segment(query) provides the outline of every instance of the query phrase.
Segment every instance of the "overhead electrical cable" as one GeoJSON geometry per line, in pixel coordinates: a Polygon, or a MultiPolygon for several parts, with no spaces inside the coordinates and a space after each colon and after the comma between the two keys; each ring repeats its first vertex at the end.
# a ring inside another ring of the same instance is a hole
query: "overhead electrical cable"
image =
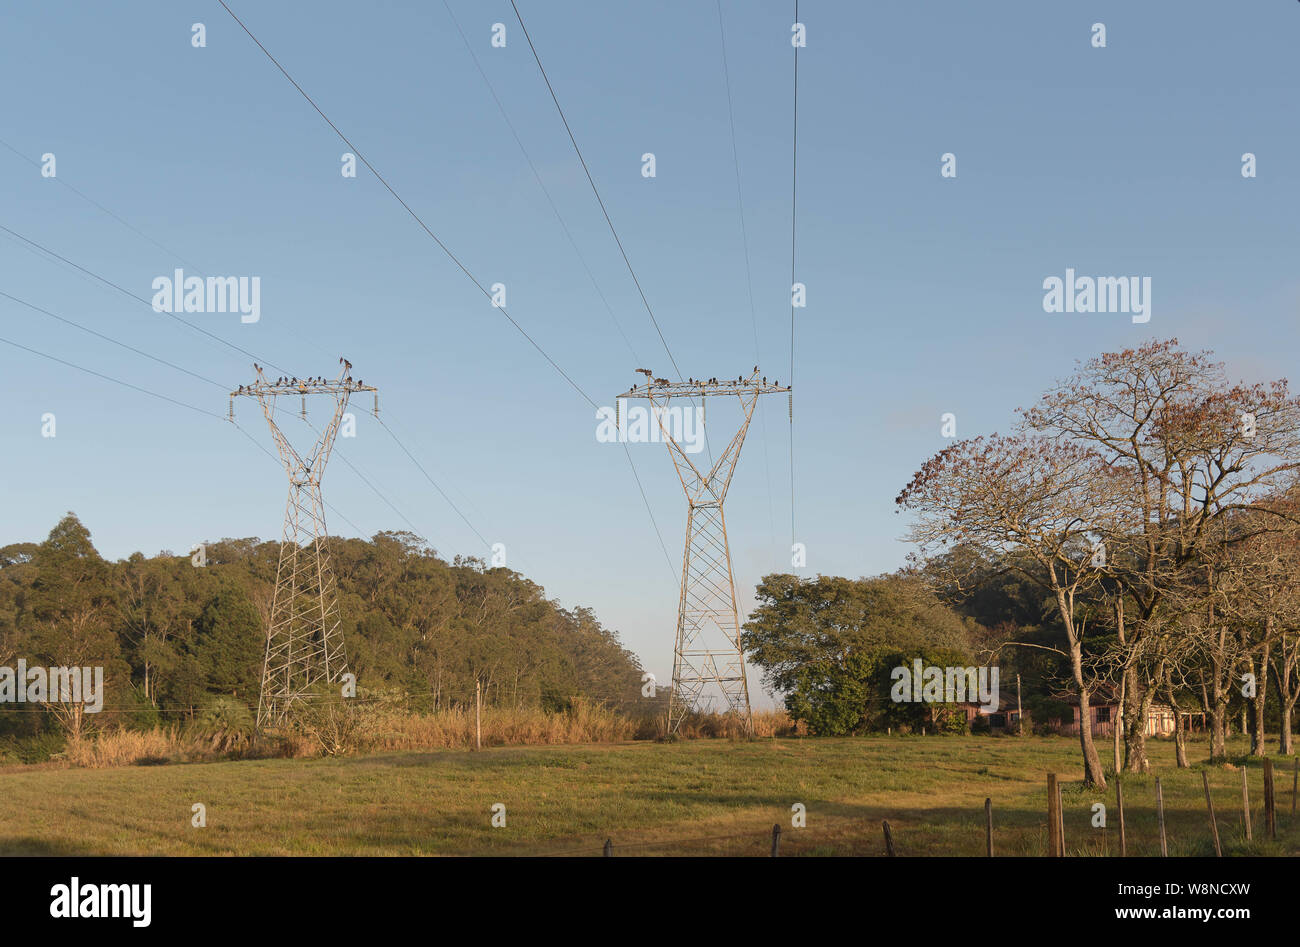
{"type": "MultiPolygon", "coordinates": [[[[798,94],[798,61],[799,45],[796,41],[794,45],[792,142],[791,253],[790,379],[789,408],[791,512],[791,542],[795,544],[795,474],[794,451],[793,398],[795,351],[795,315],[794,290],[796,262],[797,168],[798,94]]],[[[798,0],[794,2],[794,23],[799,24],[798,0]]]]}
{"type": "MultiPolygon", "coordinates": [[[[312,107],[411,217],[457,267],[490,301],[494,297],[489,288],[483,285],[375,168],[359,149],[355,146],[237,16],[223,0],[216,0],[220,4],[280,72],[312,107]]],[[[504,305],[493,305],[502,314],[547,362],[593,407],[600,407],[586,393],[508,312],[504,305]]]]}
{"type": "MultiPolygon", "coordinates": [[[[321,117],[420,227],[471,282],[491,301],[492,294],[445,244],[375,168],[365,156],[347,137],[237,16],[223,0],[216,0],[286,79],[321,117]]],[[[494,306],[588,404],[596,408],[600,407],[523,328],[508,312],[504,306],[494,306]]],[[[673,571],[672,563],[631,458],[630,451],[623,445],[627,457],[670,570],[673,571]]]]}
{"type": "MultiPolygon", "coordinates": [[[[727,100],[729,123],[737,192],[737,199],[749,305],[754,338],[756,366],[762,364],[760,350],[750,257],[745,218],[733,104],[726,48],[726,39],[721,0],[716,0],[720,33],[721,60],[727,100]]],[[[766,416],[760,405],[758,411],[763,434],[762,441],[768,493],[769,523],[772,546],[775,547],[774,507],[768,439],[767,435],[766,416]]]]}

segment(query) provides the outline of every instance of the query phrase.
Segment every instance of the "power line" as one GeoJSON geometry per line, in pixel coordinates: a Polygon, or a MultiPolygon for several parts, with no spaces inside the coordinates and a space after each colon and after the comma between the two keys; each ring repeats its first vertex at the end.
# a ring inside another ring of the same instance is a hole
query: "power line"
{"type": "MultiPolygon", "coordinates": [[[[450,250],[364,156],[360,150],[352,143],[237,16],[223,0],[218,2],[280,72],[312,107],[403,208],[461,271],[490,300],[493,295],[450,250]]],[[[504,306],[495,306],[519,332],[592,407],[600,407],[509,314],[504,306]]],[[[672,563],[636,471],[627,447],[623,445],[653,525],[671,572],[673,571],[672,563]]]]}
{"type": "Polygon", "coordinates": [[[456,505],[442,488],[427,471],[424,467],[406,447],[382,419],[376,418],[378,422],[393,439],[398,446],[410,459],[430,483],[485,546],[490,548],[491,545],[485,537],[477,530],[466,516],[456,505]]]}
{"type": "Polygon", "coordinates": [[[155,309],[152,302],[93,272],[52,250],[0,223],[0,230],[22,241],[32,247],[70,266],[84,274],[145,305],[152,311],[166,316],[255,361],[261,361],[281,372],[286,372],[287,370],[228,341],[173,313],[155,309]]]}
{"type": "MultiPolygon", "coordinates": [[[[1,342],[105,380],[208,416],[233,423],[233,419],[225,418],[218,414],[100,372],[85,367],[7,339],[0,338],[1,342]]],[[[0,290],[0,296],[56,319],[139,355],[204,381],[223,390],[228,390],[225,386],[189,370],[122,342],[111,337],[4,292],[0,290]]],[[[353,466],[359,477],[405,520],[404,515],[353,466]]],[[[338,514],[360,534],[360,530],[346,517],[338,514]]],[[[239,430],[251,439],[251,435],[236,424],[239,430]]],[[[351,467],[351,462],[340,453],[341,458],[351,467]]],[[[331,510],[338,512],[331,506],[331,510]]]]}
{"type": "MultiPolygon", "coordinates": [[[[334,453],[374,492],[376,496],[393,510],[412,530],[416,534],[427,542],[427,538],[421,530],[386,497],[342,452],[336,449],[334,453]]],[[[315,432],[320,435],[319,429],[303,416],[302,420],[315,432]]]]}
{"type": "MultiPolygon", "coordinates": [[[[472,283],[491,301],[494,296],[451,251],[343,133],[235,14],[223,0],[216,0],[284,76],[385,188],[472,283]]],[[[493,304],[515,328],[592,407],[599,407],[596,403],[523,328],[508,312],[505,306],[493,304]]]]}
{"type": "MultiPolygon", "coordinates": [[[[224,391],[228,390],[228,386],[223,385],[213,380],[150,354],[99,332],[81,324],[65,318],[35,305],[22,300],[0,291],[0,295],[10,299],[13,301],[58,320],[87,332],[113,344],[127,349],[135,353],[176,370],[192,376],[224,391]]],[[[202,270],[172,250],[153,239],[143,232],[139,230],[121,217],[82,191],[71,185],[61,178],[55,178],[58,181],[78,196],[145,240],[162,251],[180,262],[190,269],[200,274],[204,274],[202,270]]],[[[17,233],[12,231],[8,231],[11,235],[28,244],[28,249],[35,248],[40,251],[55,257],[70,265],[75,267],[85,274],[101,282],[129,295],[133,295],[121,287],[106,280],[65,258],[17,233]]],[[[465,516],[455,505],[437,483],[433,480],[405,446],[397,437],[396,434],[389,429],[384,425],[390,435],[398,445],[416,464],[439,492],[447,501],[457,513],[483,542],[488,545],[479,532],[469,522],[465,516]]],[[[0,144],[27,162],[39,168],[41,164],[29,158],[7,142],[0,140],[0,144]]],[[[239,427],[240,432],[244,434],[251,440],[271,458],[275,459],[273,455],[245,430],[241,427],[239,427]]],[[[279,366],[260,356],[253,356],[256,361],[261,361],[276,368],[280,371],[286,371],[279,366]]],[[[354,529],[359,535],[361,531],[345,517],[341,514],[337,514],[354,529]]],[[[397,512],[400,517],[402,515],[391,502],[381,495],[380,498],[397,512]]],[[[343,461],[351,466],[351,463],[345,456],[343,461]]],[[[467,49],[469,43],[466,39],[467,49]]],[[[569,240],[573,243],[571,235],[569,240]]],[[[610,311],[611,317],[613,316],[612,310],[610,311]]],[[[577,250],[576,244],[574,244],[575,250],[577,250]]],[[[447,12],[451,13],[449,7],[447,12]]],[[[460,29],[458,23],[456,28],[460,29]]],[[[464,40],[464,35],[462,31],[462,37],[464,40]]],[[[533,173],[537,174],[535,168],[533,173]]],[[[411,525],[409,520],[405,521],[411,525]]],[[[522,150],[522,143],[519,144],[522,150]]],[[[594,285],[594,276],[592,276],[593,282],[594,285]]],[[[615,323],[617,326],[617,321],[615,318],[615,323]]],[[[568,233],[566,226],[565,232],[568,233]]],[[[600,298],[604,299],[603,294],[600,298]]],[[[556,212],[558,218],[558,209],[556,212]]],[[[549,192],[547,195],[549,200],[549,192]]],[[[586,265],[584,259],[583,264],[586,265]]],[[[597,290],[599,294],[599,286],[597,290]]],[[[137,299],[140,297],[132,297],[137,299]]],[[[370,486],[374,490],[373,485],[370,486]]],[[[344,455],[340,454],[341,458],[344,455]]],[[[366,478],[362,477],[363,481],[366,478]]],[[[471,55],[473,55],[471,48],[471,55]]],[[[527,156],[525,151],[525,158],[527,156]]],[[[561,218],[562,227],[563,222],[561,218]]],[[[484,78],[486,82],[486,76],[484,78]]],[[[541,183],[539,178],[539,184],[541,183]]],[[[516,140],[518,141],[517,135],[516,140]]],[[[543,190],[545,191],[544,185],[543,190]]]]}
{"type": "Polygon", "coordinates": [[[150,354],[95,330],[4,292],[0,291],[1,296],[32,310],[38,312],[146,358],[224,390],[227,387],[213,380],[168,361],[150,354]]]}
{"type": "MultiPolygon", "coordinates": [[[[0,338],[0,342],[104,380],[213,418],[231,423],[265,453],[273,459],[275,458],[244,429],[235,422],[218,414],[171,397],[77,364],[5,338],[0,338]]],[[[351,526],[360,536],[363,532],[345,516],[331,505],[327,503],[330,509],[351,526]]],[[[146,357],[153,358],[146,353],[140,352],[146,357]]],[[[12,299],[8,294],[0,293],[12,299]]]]}
{"type": "MultiPolygon", "coordinates": [[[[719,24],[721,60],[728,107],[728,114],[736,182],[740,227],[746,275],[746,283],[755,347],[756,364],[762,365],[752,280],[752,274],[743,203],[743,196],[733,104],[726,50],[726,39],[721,0],[716,0],[719,24]]],[[[765,469],[768,490],[770,535],[773,547],[775,547],[774,510],[769,450],[765,414],[760,410],[760,423],[762,427],[765,469]]]]}
{"type": "MultiPolygon", "coordinates": [[[[139,230],[124,219],[77,188],[70,184],[63,178],[56,175],[53,180],[74,193],[140,237],[201,275],[205,275],[202,270],[190,263],[179,255],[139,230]]],[[[0,145],[12,152],[20,158],[40,169],[42,164],[27,156],[7,142],[0,140],[0,145]]]]}
{"type": "MultiPolygon", "coordinates": [[[[599,205],[612,235],[655,329],[679,379],[683,376],[673,356],[614,225],[562,108],[515,2],[511,0],[511,4],[540,72],[599,205]]],[[[649,513],[650,508],[629,451],[624,444],[624,449],[649,513]]],[[[658,536],[671,572],[675,571],[656,522],[651,514],[652,523],[658,536]]],[[[708,442],[707,429],[703,429],[705,440],[712,458],[711,446],[708,442]]],[[[693,406],[695,399],[689,399],[693,406]]]]}
{"type": "MultiPolygon", "coordinates": [[[[491,294],[478,281],[442,243],[413,211],[361,154],[305,92],[280,65],[244,25],[223,2],[222,5],[276,66],[331,127],[339,136],[357,155],[402,205],[421,226],[476,285],[490,298],[491,294]]],[[[122,286],[92,271],[57,252],[1,224],[0,230],[21,241],[29,247],[41,252],[75,269],[85,275],[149,307],[151,311],[157,312],[150,301],[133,293],[122,286]]],[[[72,321],[13,297],[3,294],[15,301],[67,323],[134,352],[155,361],[191,375],[220,388],[226,388],[220,384],[174,364],[111,338],[72,321]]],[[[257,355],[239,346],[235,345],[173,313],[163,313],[177,321],[221,344],[238,352],[255,361],[263,362],[281,372],[288,374],[289,370],[262,356],[257,355]]],[[[198,271],[181,257],[145,235],[117,215],[82,192],[68,184],[69,189],[130,229],[183,263],[198,271]]],[[[642,485],[627,447],[623,445],[624,449],[647,511],[650,516],[652,524],[671,571],[671,561],[667,554],[667,550],[642,485]]],[[[597,403],[592,399],[553,361],[509,315],[503,307],[496,307],[502,309],[503,313],[541,354],[546,358],[589,404],[595,407],[597,403]]],[[[416,460],[416,465],[444,498],[467,524],[479,539],[484,541],[481,533],[471,525],[466,517],[437,484],[424,468],[416,460]]],[[[124,382],[120,382],[108,376],[64,362],[72,367],[80,369],[107,379],[164,399],[197,410],[215,417],[221,417],[213,413],[205,411],[164,396],[157,394],[124,382]]],[[[411,521],[386,497],[376,491],[382,500],[387,504],[409,525],[418,533],[411,521]]],[[[407,449],[394,432],[385,425],[385,428],[407,455],[415,462],[414,455],[407,449]]],[[[362,480],[374,490],[374,486],[362,475],[357,471],[362,480]]],[[[50,358],[54,356],[46,356],[42,353],[29,349],[33,353],[50,358]]],[[[20,156],[22,155],[10,146],[5,145],[20,156]]],[[[345,462],[352,466],[350,461],[344,458],[345,462]]],[[[345,522],[351,523],[344,517],[345,522]]],[[[63,361],[55,358],[56,361],[63,361]]]]}
{"type": "MultiPolygon", "coordinates": [[[[795,346],[795,310],[793,286],[795,282],[796,262],[797,165],[798,91],[798,59],[799,45],[796,41],[794,48],[793,112],[792,129],[792,183],[791,216],[791,275],[790,382],[791,391],[789,395],[791,515],[791,531],[792,545],[795,541],[795,495],[793,401],[795,346]]],[[[799,25],[798,0],[794,2],[794,23],[799,25]]]]}
{"type": "MultiPolygon", "coordinates": [[[[1,337],[0,341],[27,352],[138,392],[231,424],[271,458],[276,459],[251,434],[231,419],[134,384],[74,363],[1,337]]],[[[345,516],[333,506],[327,503],[325,504],[360,535],[362,531],[345,516]]],[[[146,353],[139,353],[151,357],[146,353]]]]}
{"type": "Polygon", "coordinates": [[[646,296],[637,277],[594,180],[541,61],[535,46],[527,30],[514,0],[510,0],[513,9],[546,85],[582,167],[628,270],[650,318],[677,375],[681,378],[681,372],[673,356],[646,296]]]}
{"type": "MultiPolygon", "coordinates": [[[[57,315],[40,307],[35,306],[7,293],[0,292],[0,296],[3,296],[23,305],[50,316],[103,339],[113,344],[118,345],[144,357],[200,379],[224,391],[229,391],[228,387],[166,360],[160,358],[142,350],[121,342],[107,335],[100,333],[81,324],[57,315]]],[[[152,311],[152,304],[140,297],[135,295],[119,285],[97,274],[54,251],[0,224],[0,231],[1,229],[32,247],[68,265],[73,267],[82,273],[105,285],[109,286],[120,292],[149,306],[152,311]]],[[[392,508],[415,532],[419,533],[420,531],[414,527],[410,520],[405,517],[389,499],[376,491],[380,498],[384,502],[392,508]]],[[[267,359],[262,356],[250,352],[246,354],[255,361],[259,362],[263,362],[287,374],[286,370],[267,359]]],[[[210,336],[218,341],[223,341],[210,333],[204,332],[204,334],[210,336]]],[[[399,441],[399,444],[410,457],[410,453],[399,441]]],[[[344,462],[351,466],[351,462],[345,457],[343,457],[344,462]]],[[[345,517],[342,518],[356,529],[356,527],[345,517]]],[[[368,486],[373,490],[376,489],[366,480],[368,486]]],[[[364,482],[366,478],[358,473],[358,474],[364,482]]],[[[389,431],[396,441],[396,435],[389,431]]],[[[458,509],[456,511],[464,518],[458,509]]],[[[193,327],[191,323],[185,323],[193,327]]],[[[453,509],[457,509],[456,508],[453,503],[453,509]]],[[[475,534],[479,535],[476,529],[475,534]]],[[[438,492],[442,492],[440,488],[438,492]]],[[[361,530],[357,530],[359,534],[361,530]]],[[[214,414],[213,416],[220,417],[214,414]]]]}
{"type": "Polygon", "coordinates": [[[502,102],[447,1],[443,0],[443,4],[465,47],[497,106],[505,122],[563,231],[589,278],[597,294],[635,361],[641,365],[641,360],[604,294],[570,230],[523,143],[502,102]]]}
{"type": "Polygon", "coordinates": [[[17,348],[38,356],[64,365],[85,373],[187,409],[221,420],[226,420],[220,415],[178,400],[171,397],[116,378],[21,344],[5,338],[0,338],[0,341],[17,348]]]}

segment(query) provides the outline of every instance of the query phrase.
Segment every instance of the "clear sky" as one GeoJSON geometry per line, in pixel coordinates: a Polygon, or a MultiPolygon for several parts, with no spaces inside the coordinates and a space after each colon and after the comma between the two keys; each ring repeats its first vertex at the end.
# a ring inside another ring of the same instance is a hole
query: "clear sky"
{"type": "MultiPolygon", "coordinates": [[[[808,574],[870,575],[898,567],[907,551],[892,500],[914,470],[943,444],[939,417],[953,411],[959,437],[1007,429],[1015,410],[1086,357],[1157,336],[1215,349],[1234,374],[1253,380],[1294,374],[1298,330],[1297,210],[1300,205],[1300,3],[803,2],[799,92],[798,277],[809,289],[795,328],[794,538],[808,546],[808,574]],[[1152,277],[1151,321],[1134,325],[1127,314],[1044,313],[1042,281],[1070,267],[1084,275],[1152,277]],[[940,176],[942,154],[956,155],[957,177],[940,176]],[[1256,154],[1257,178],[1241,176],[1244,152],[1256,154]],[[1091,45],[1096,22],[1106,25],[1106,48],[1091,45]]],[[[354,180],[340,174],[344,145],[215,1],[7,4],[0,23],[0,138],[23,157],[0,146],[0,223],[148,300],[154,279],[174,272],[261,278],[261,320],[205,313],[187,317],[211,333],[297,375],[333,374],[339,354],[381,392],[382,416],[484,537],[564,605],[589,605],[661,679],[669,677],[686,503],[662,444],[629,448],[673,564],[666,561],[621,447],[597,442],[595,412],[489,302],[363,167],[354,180]],[[57,179],[41,177],[43,154],[55,154],[57,179]],[[206,25],[206,48],[191,46],[193,23],[206,25]]],[[[578,247],[573,249],[442,2],[229,1],[236,13],[482,284],[505,283],[509,313],[598,404],[612,404],[642,366],[673,374],[507,2],[448,2],[578,247]],[[506,24],[505,48],[490,45],[496,22],[506,24]]],[[[519,3],[521,12],[682,374],[733,378],[758,363],[770,379],[790,380],[791,2],[722,0],[751,279],[747,280],[717,8],[713,1],[519,3]],[[655,153],[656,177],[642,177],[644,153],[655,153]]],[[[286,484],[283,470],[232,426],[0,343],[1,543],[42,539],[64,511],[75,510],[110,559],[228,536],[279,537],[286,484]],[[56,415],[56,437],[41,436],[45,413],[56,415]]],[[[0,232],[0,290],[230,387],[253,380],[251,360],[0,232]]],[[[446,557],[490,553],[361,404],[356,435],[338,448],[403,515],[399,515],[338,458],[324,481],[335,535],[412,527],[446,557]]],[[[738,585],[746,606],[761,574],[791,570],[790,432],[783,398],[766,401],[748,437],[727,508],[738,585]]],[[[0,336],[225,416],[224,391],[0,298],[0,336]]],[[[270,437],[254,403],[240,403],[238,421],[269,450],[270,437]]],[[[724,412],[709,410],[711,443],[729,438],[724,412]]]]}

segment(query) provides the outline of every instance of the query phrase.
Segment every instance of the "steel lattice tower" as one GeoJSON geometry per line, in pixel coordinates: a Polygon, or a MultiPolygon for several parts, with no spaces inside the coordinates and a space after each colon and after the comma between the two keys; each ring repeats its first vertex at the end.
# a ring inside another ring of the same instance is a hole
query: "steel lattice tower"
{"type": "Polygon", "coordinates": [[[760,378],[757,366],[748,379],[671,382],[638,368],[648,381],[619,396],[647,400],[672,457],[689,504],[674,654],[672,687],[668,710],[667,733],[674,734],[687,714],[698,709],[706,689],[716,684],[730,712],[740,715],[747,731],[753,729],[743,652],[740,642],[740,623],[723,504],[760,394],[791,391],[760,378]],[[674,425],[669,410],[671,398],[702,399],[712,396],[734,396],[739,400],[743,416],[739,429],[708,472],[701,472],[680,442],[681,424],[674,425]]]}
{"type": "Polygon", "coordinates": [[[375,412],[379,411],[377,389],[352,380],[349,362],[340,358],[341,370],[336,380],[284,378],[269,383],[256,363],[257,381],[231,393],[231,419],[235,397],[250,396],[258,399],[289,478],[289,489],[269,625],[257,719],[258,729],[280,727],[291,707],[308,696],[317,685],[340,682],[347,666],[340,624],[336,585],[325,542],[327,535],[321,486],[324,471],[352,392],[375,391],[375,412]],[[305,420],[307,395],[330,394],[334,400],[333,415],[308,454],[299,454],[280,429],[275,418],[277,399],[295,395],[301,398],[301,416],[305,420]]]}

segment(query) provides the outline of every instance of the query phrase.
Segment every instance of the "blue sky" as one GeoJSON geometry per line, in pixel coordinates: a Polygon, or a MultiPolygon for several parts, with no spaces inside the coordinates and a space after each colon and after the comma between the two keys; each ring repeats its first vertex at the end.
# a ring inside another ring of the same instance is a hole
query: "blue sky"
{"type": "MultiPolygon", "coordinates": [[[[1300,193],[1295,4],[802,2],[809,46],[800,53],[798,277],[809,289],[795,329],[795,538],[808,546],[808,574],[868,575],[898,567],[907,552],[892,497],[942,440],[939,416],[955,412],[960,437],[1008,428],[1013,412],[1083,358],[1157,336],[1215,350],[1241,378],[1287,377],[1299,339],[1296,206],[1300,193]],[[1151,276],[1152,318],[1042,311],[1043,280],[1070,267],[1081,274],[1151,276]],[[1241,177],[1242,153],[1257,155],[1258,178],[1241,177]],[[1091,47],[1092,23],[1106,23],[1107,48],[1091,47]],[[939,176],[943,153],[956,154],[957,178],[939,176]]],[[[332,373],[340,353],[381,393],[382,416],[484,536],[565,605],[588,604],[662,678],[669,676],[677,590],[621,448],[596,442],[594,411],[484,298],[367,171],[341,177],[343,144],[215,2],[143,3],[10,5],[0,37],[0,138],[26,158],[0,147],[0,223],[142,296],[176,268],[262,279],[262,319],[246,326],[231,314],[190,315],[204,329],[300,375],[332,373]],[[148,240],[63,187],[64,183],[108,207],[148,240]],[[33,161],[55,154],[58,179],[43,179],[33,161]],[[206,24],[207,48],[190,45],[192,23],[206,24]]],[[[637,381],[636,366],[672,373],[507,2],[449,2],[582,254],[574,252],[442,3],[231,2],[230,6],[482,283],[505,283],[510,313],[599,405],[637,381]],[[490,46],[493,23],[506,23],[507,47],[490,46]]],[[[520,2],[521,11],[673,354],[684,375],[733,377],[758,362],[769,377],[789,381],[791,3],[722,1],[754,302],[751,316],[715,3],[520,2]],[[642,153],[656,154],[657,177],[641,177],[642,153]]],[[[226,536],[278,537],[286,485],[283,471],[231,426],[0,344],[1,542],[42,538],[65,510],[77,511],[109,558],[226,536]],[[56,414],[57,437],[41,437],[43,413],[56,414]]],[[[0,233],[0,289],[231,387],[253,379],[249,360],[0,233]]],[[[789,428],[783,399],[769,400],[755,419],[727,505],[734,561],[744,602],[762,573],[790,570],[789,428]]],[[[224,415],[222,391],[0,298],[2,337],[224,415]]],[[[358,410],[358,435],[338,447],[446,557],[488,552],[382,428],[358,410]]],[[[410,527],[338,459],[324,481],[335,535],[410,527]]],[[[686,506],[664,447],[630,447],[671,559],[680,556],[686,506]]],[[[240,404],[239,422],[269,450],[270,438],[254,404],[240,404]]],[[[724,411],[709,411],[711,441],[726,440],[724,411]]]]}

